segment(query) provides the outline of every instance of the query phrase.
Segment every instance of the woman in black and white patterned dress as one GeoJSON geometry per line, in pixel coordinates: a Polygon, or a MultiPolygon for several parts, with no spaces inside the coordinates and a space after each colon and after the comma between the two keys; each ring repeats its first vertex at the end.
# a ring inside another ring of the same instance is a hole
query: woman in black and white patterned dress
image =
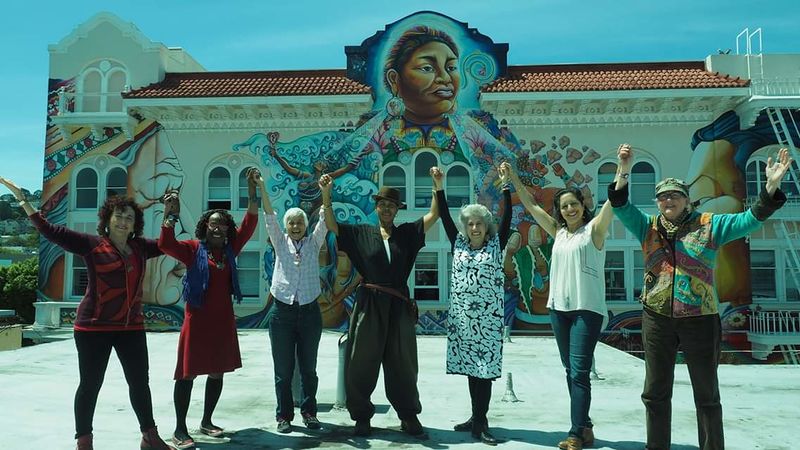
{"type": "MultiPolygon", "coordinates": [[[[511,218],[511,198],[509,188],[503,187],[503,217],[498,231],[491,212],[483,205],[473,204],[462,207],[459,216],[462,232],[458,231],[449,213],[443,191],[437,191],[437,199],[444,228],[452,245],[453,259],[450,304],[448,315],[447,373],[467,375],[472,403],[472,415],[470,419],[453,427],[457,431],[471,431],[473,437],[489,445],[496,445],[498,441],[488,431],[487,413],[491,394],[492,381],[501,376],[502,362],[503,307],[504,295],[503,251],[508,240],[511,218]]],[[[499,175],[504,186],[509,180],[508,170],[502,170],[499,175]]]]}

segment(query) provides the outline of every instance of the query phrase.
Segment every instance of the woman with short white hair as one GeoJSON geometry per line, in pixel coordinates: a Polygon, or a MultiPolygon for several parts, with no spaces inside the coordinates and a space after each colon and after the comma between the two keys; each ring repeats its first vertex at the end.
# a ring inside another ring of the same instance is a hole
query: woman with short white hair
{"type": "MultiPolygon", "coordinates": [[[[502,368],[502,338],[504,322],[504,289],[503,252],[510,233],[511,211],[511,197],[507,185],[503,190],[503,216],[499,231],[492,214],[484,205],[472,204],[462,207],[459,214],[460,232],[449,214],[444,191],[436,191],[443,225],[452,247],[453,257],[447,331],[447,353],[446,370],[448,374],[467,375],[473,415],[467,421],[453,427],[457,431],[471,431],[473,437],[486,445],[496,445],[499,441],[489,433],[487,416],[491,393],[492,381],[500,377],[502,368]]],[[[500,182],[508,183],[508,171],[500,169],[500,182]]]]}
{"type": "Polygon", "coordinates": [[[301,391],[300,408],[303,422],[308,429],[320,429],[320,423],[317,417],[316,395],[318,384],[316,365],[322,326],[322,316],[317,300],[321,293],[319,278],[319,254],[328,230],[324,220],[318,220],[311,234],[307,236],[308,217],[302,209],[294,207],[287,210],[283,218],[285,233],[279,228],[276,211],[272,207],[263,178],[258,177],[257,182],[260,187],[267,232],[275,251],[275,261],[270,292],[274,300],[268,315],[269,333],[274,366],[277,431],[281,433],[291,433],[291,422],[294,417],[294,404],[291,385],[297,357],[301,381],[301,391]]]}

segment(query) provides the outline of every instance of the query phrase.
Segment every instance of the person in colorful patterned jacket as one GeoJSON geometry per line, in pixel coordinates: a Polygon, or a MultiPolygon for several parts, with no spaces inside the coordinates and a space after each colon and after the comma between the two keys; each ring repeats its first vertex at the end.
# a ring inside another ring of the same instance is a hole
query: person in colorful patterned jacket
{"type": "MultiPolygon", "coordinates": [[[[436,194],[443,226],[450,242],[453,255],[450,301],[448,313],[446,369],[447,373],[467,376],[473,415],[465,422],[455,425],[455,431],[471,431],[472,437],[487,445],[497,445],[498,441],[488,430],[487,414],[491,397],[492,382],[501,376],[504,320],[504,289],[503,254],[510,234],[511,214],[511,195],[508,187],[509,171],[502,165],[500,171],[500,180],[503,185],[503,216],[498,230],[491,211],[481,204],[472,204],[462,207],[459,216],[461,233],[450,215],[444,190],[437,190],[436,194]]],[[[438,168],[434,177],[440,178],[444,175],[438,168]]]]}
{"type": "Polygon", "coordinates": [[[154,422],[149,381],[149,365],[142,302],[142,286],[146,270],[146,260],[162,255],[155,240],[142,238],[144,224],[143,211],[132,199],[114,196],[107,198],[98,213],[97,235],[82,233],[49,222],[27,202],[21,189],[10,180],[0,177],[0,182],[11,191],[34,225],[44,238],[83,259],[87,270],[87,284],[85,293],[78,306],[74,326],[74,339],[77,350],[80,379],[74,402],[77,449],[91,450],[93,446],[92,423],[99,392],[103,382],[111,350],[115,350],[129,387],[130,400],[143,435],[141,449],[171,449],[159,436],[154,422]]]}
{"type": "Polygon", "coordinates": [[[159,248],[166,254],[182,262],[187,268],[183,281],[183,299],[185,303],[185,316],[179,339],[174,392],[176,427],[171,442],[180,449],[194,447],[194,441],[189,434],[186,424],[194,378],[199,375],[208,375],[205,387],[204,410],[199,432],[212,437],[220,437],[224,430],[212,423],[212,415],[221,395],[224,373],[233,371],[242,366],[232,299],[241,300],[242,296],[239,284],[236,258],[255,230],[258,220],[258,199],[256,195],[256,177],[261,176],[255,168],[247,172],[248,194],[248,209],[239,229],[228,211],[219,209],[209,210],[202,215],[195,228],[196,240],[176,241],[173,227],[180,210],[178,194],[173,192],[165,196],[164,222],[158,244],[159,248]]]}
{"type": "Polygon", "coordinates": [[[647,215],[629,202],[627,182],[633,162],[632,151],[628,148],[618,153],[618,169],[614,181],[609,187],[609,198],[615,214],[642,245],[644,262],[644,284],[640,298],[643,304],[642,331],[646,373],[642,399],[646,409],[647,449],[669,449],[671,441],[671,403],[676,357],[679,346],[683,352],[691,380],[697,416],[699,445],[701,449],[713,450],[725,448],[717,370],[720,354],[721,329],[714,275],[717,251],[723,244],[743,237],[755,230],[786,201],[786,197],[778,188],[792,161],[786,149],[781,149],[776,160],[769,158],[765,169],[766,187],[761,191],[757,202],[748,211],[732,214],[701,213],[694,210],[689,195],[688,186],[681,180],[667,177],[656,185],[657,215],[647,215]]]}
{"type": "Polygon", "coordinates": [[[316,368],[318,352],[322,329],[322,317],[318,297],[322,294],[319,275],[319,255],[327,233],[325,220],[319,217],[311,234],[307,236],[308,216],[302,208],[289,208],[282,217],[286,233],[282,232],[278,224],[277,213],[272,206],[263,178],[259,176],[256,180],[260,188],[267,233],[275,251],[275,262],[270,290],[273,301],[268,316],[270,342],[272,351],[276,397],[276,410],[277,432],[289,434],[294,414],[294,405],[292,393],[292,380],[297,359],[301,382],[301,398],[299,404],[303,423],[310,429],[319,429],[321,425],[317,417],[317,404],[316,397],[318,382],[316,368]]]}

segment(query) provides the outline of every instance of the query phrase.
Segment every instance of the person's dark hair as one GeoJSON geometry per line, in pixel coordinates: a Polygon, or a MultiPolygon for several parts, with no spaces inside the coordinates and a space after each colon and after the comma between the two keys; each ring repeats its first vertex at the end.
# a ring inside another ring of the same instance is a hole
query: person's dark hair
{"type": "Polygon", "coordinates": [[[196,226],[195,233],[196,238],[202,241],[206,240],[206,236],[208,228],[208,223],[210,218],[213,214],[218,213],[222,216],[228,227],[227,232],[227,236],[228,242],[232,242],[236,236],[236,223],[233,217],[227,210],[221,209],[213,209],[205,212],[201,217],[196,226]]]}
{"type": "Polygon", "coordinates": [[[577,200],[584,206],[584,210],[582,218],[585,225],[593,218],[594,212],[587,206],[582,191],[574,187],[570,187],[561,190],[556,193],[553,200],[553,216],[561,228],[566,227],[567,225],[566,221],[563,217],[560,210],[561,197],[566,194],[573,194],[577,200]]]}
{"type": "MultiPolygon", "coordinates": [[[[387,58],[384,68],[385,75],[391,68],[400,73],[402,68],[410,59],[415,50],[431,42],[439,42],[447,45],[457,57],[459,53],[455,43],[449,35],[442,31],[431,28],[427,26],[415,26],[402,34],[392,47],[387,58]]],[[[391,86],[384,75],[384,82],[387,89],[391,91],[391,86]]]]}
{"type": "Polygon", "coordinates": [[[108,196],[98,212],[98,217],[97,232],[100,236],[109,237],[108,224],[113,213],[117,210],[123,210],[127,207],[131,207],[134,212],[134,219],[133,235],[128,238],[142,237],[144,224],[143,212],[141,208],[132,198],[116,196],[108,196]]]}

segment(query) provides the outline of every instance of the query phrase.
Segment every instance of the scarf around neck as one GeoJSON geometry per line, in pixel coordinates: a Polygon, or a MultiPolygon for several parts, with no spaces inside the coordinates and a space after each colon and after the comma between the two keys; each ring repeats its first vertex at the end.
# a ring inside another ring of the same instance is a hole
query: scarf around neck
{"type": "MultiPolygon", "coordinates": [[[[208,288],[209,278],[208,253],[208,249],[205,241],[201,241],[195,256],[194,263],[187,270],[182,282],[183,286],[182,297],[186,303],[196,308],[202,307],[205,301],[205,294],[208,288]]],[[[227,261],[230,265],[231,281],[230,279],[233,295],[237,299],[237,303],[241,303],[242,297],[238,277],[238,272],[235,257],[231,246],[227,244],[224,248],[227,261]]]]}

